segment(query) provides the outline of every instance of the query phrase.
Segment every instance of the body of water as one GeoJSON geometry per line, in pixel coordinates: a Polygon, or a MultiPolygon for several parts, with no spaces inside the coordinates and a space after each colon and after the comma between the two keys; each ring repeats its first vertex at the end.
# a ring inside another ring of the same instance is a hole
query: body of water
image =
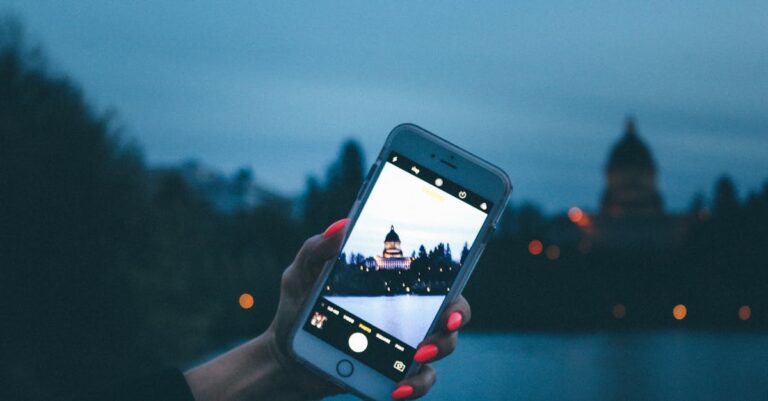
{"type": "MultiPolygon", "coordinates": [[[[471,333],[461,335],[458,348],[454,355],[433,365],[438,369],[438,379],[433,391],[424,399],[431,400],[657,400],[768,400],[768,335],[743,333],[710,333],[683,331],[646,331],[633,333],[558,334],[491,334],[471,333]]],[[[357,398],[346,395],[326,399],[330,401],[349,401],[357,398]]]]}
{"type": "Polygon", "coordinates": [[[431,324],[431,317],[435,315],[444,299],[442,295],[429,296],[425,295],[396,295],[392,296],[323,296],[331,302],[336,304],[413,347],[417,347],[428,331],[431,324]]]}

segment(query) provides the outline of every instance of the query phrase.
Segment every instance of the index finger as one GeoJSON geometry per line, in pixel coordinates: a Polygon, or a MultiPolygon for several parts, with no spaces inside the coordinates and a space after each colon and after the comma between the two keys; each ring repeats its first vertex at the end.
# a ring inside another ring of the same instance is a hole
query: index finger
{"type": "Polygon", "coordinates": [[[450,304],[444,311],[441,317],[441,329],[444,331],[451,332],[455,331],[464,326],[471,320],[471,309],[466,299],[461,294],[459,297],[450,304]]]}

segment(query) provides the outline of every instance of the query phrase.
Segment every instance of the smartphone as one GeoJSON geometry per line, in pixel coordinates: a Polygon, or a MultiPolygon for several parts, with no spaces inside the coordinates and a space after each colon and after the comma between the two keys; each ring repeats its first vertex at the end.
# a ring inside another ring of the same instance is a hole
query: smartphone
{"type": "Polygon", "coordinates": [[[413,359],[416,349],[423,339],[438,329],[438,319],[445,307],[460,294],[504,210],[512,189],[509,178],[501,169],[415,125],[403,124],[394,128],[368,174],[353,204],[341,254],[325,266],[292,331],[289,343],[294,358],[357,395],[367,399],[388,400],[398,381],[418,372],[420,367],[413,359]]]}

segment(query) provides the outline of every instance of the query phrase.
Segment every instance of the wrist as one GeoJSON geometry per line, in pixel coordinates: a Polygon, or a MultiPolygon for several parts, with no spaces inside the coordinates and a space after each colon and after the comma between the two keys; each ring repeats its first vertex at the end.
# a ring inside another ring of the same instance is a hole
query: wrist
{"type": "Polygon", "coordinates": [[[262,335],[208,362],[185,373],[186,380],[196,401],[207,401],[211,400],[232,401],[267,399],[279,401],[298,401],[308,399],[299,386],[292,382],[288,364],[293,363],[278,347],[274,334],[270,329],[262,335]]]}

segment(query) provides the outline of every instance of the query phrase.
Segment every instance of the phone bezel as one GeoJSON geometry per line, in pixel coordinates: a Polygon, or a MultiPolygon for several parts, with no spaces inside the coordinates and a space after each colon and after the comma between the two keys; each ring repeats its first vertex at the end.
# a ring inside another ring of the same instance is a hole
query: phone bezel
{"type": "MultiPolygon", "coordinates": [[[[428,333],[433,333],[446,306],[460,294],[469,278],[506,205],[512,190],[511,182],[503,170],[414,124],[400,124],[392,130],[371,169],[350,212],[347,233],[351,232],[376,180],[384,166],[385,158],[390,152],[394,151],[483,197],[493,203],[488,215],[477,235],[461,270],[452,286],[453,290],[446,297],[433,320],[428,333]]],[[[357,395],[368,399],[387,400],[395,385],[394,381],[342,351],[337,349],[302,329],[335,263],[335,258],[326,264],[302,308],[299,318],[292,329],[289,341],[289,350],[295,359],[357,395]],[[348,377],[338,376],[335,365],[342,359],[350,360],[354,366],[354,374],[348,377]]],[[[406,373],[407,378],[419,370],[419,364],[412,364],[406,373]]]]}

